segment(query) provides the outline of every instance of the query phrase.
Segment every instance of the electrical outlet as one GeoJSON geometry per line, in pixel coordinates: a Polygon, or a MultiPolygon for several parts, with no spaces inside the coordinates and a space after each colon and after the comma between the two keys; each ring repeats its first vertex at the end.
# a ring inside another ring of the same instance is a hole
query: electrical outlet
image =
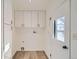
{"type": "Polygon", "coordinates": [[[24,51],[24,47],[21,47],[21,51],[24,51]]]}

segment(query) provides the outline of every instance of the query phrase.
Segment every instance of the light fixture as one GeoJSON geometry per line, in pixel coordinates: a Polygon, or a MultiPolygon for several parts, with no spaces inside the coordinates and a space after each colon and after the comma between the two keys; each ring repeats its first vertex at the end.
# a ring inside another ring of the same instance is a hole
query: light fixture
{"type": "Polygon", "coordinates": [[[33,0],[29,0],[29,3],[33,2],[31,1],[33,0]]]}

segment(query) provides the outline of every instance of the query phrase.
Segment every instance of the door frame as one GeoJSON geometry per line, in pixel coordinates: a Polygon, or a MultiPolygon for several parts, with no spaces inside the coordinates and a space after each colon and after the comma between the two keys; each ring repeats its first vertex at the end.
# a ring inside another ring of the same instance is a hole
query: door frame
{"type": "Polygon", "coordinates": [[[69,13],[70,11],[69,16],[69,20],[70,18],[69,23],[70,23],[69,30],[70,34],[69,32],[69,59],[71,59],[71,0],[69,0],[69,7],[70,5],[69,13]]]}
{"type": "MultiPolygon", "coordinates": [[[[4,30],[4,0],[1,0],[1,59],[3,59],[3,48],[4,44],[3,46],[4,42],[4,36],[3,32],[4,34],[3,28],[4,30]]],[[[70,31],[69,36],[69,40],[70,38],[69,43],[69,47],[70,45],[69,50],[69,56],[70,54],[69,59],[71,59],[71,0],[68,1],[70,1],[69,5],[70,3],[70,27],[69,25],[70,30],[68,31],[70,31]]]]}
{"type": "Polygon", "coordinates": [[[4,0],[1,0],[1,59],[4,59],[4,55],[3,53],[4,47],[3,49],[4,43],[4,0]]]}

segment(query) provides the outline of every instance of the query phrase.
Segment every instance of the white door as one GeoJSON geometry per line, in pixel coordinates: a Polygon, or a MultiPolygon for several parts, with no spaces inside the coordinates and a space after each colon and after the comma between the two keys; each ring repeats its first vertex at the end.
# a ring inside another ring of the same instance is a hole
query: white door
{"type": "Polygon", "coordinates": [[[4,12],[2,16],[3,17],[2,21],[3,19],[3,59],[11,59],[11,55],[12,41],[12,32],[11,27],[12,13],[12,0],[4,0],[3,3],[3,12],[4,12]]]}
{"type": "Polygon", "coordinates": [[[51,46],[52,48],[50,56],[51,56],[51,59],[70,59],[70,52],[69,54],[70,48],[70,43],[69,45],[70,37],[70,19],[69,14],[70,16],[69,5],[69,1],[66,1],[61,5],[60,6],[55,12],[55,15],[52,17],[55,17],[54,22],[55,20],[54,25],[54,35],[55,35],[52,43],[52,40],[51,43],[52,45],[51,46]]]}
{"type": "Polygon", "coordinates": [[[11,47],[12,43],[12,34],[11,25],[7,24],[4,24],[4,59],[10,59],[11,57],[11,51],[12,45],[11,47]]]}

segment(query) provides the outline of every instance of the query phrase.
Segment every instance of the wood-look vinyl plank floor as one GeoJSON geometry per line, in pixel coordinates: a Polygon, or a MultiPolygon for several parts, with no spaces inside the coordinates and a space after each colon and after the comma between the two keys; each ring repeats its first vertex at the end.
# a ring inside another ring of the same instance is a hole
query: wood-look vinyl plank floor
{"type": "Polygon", "coordinates": [[[45,51],[20,51],[16,52],[16,53],[13,58],[14,59],[48,59],[45,53],[43,52],[45,51]]]}

